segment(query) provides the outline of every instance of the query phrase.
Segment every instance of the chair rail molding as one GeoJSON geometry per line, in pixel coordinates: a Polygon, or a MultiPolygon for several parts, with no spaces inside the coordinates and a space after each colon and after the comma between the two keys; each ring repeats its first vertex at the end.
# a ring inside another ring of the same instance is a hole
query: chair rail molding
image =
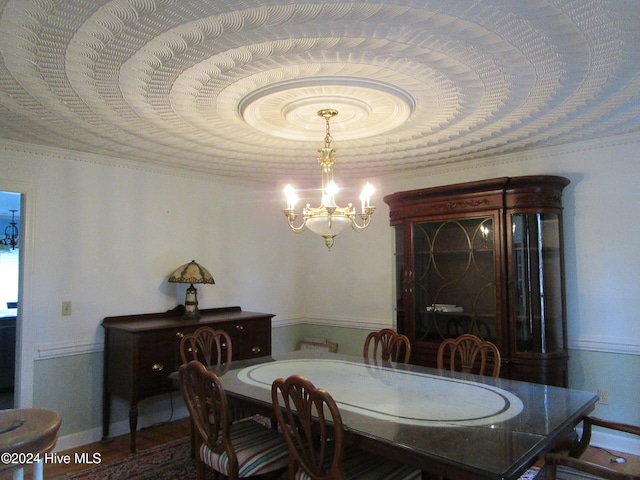
{"type": "Polygon", "coordinates": [[[640,355],[640,339],[635,339],[615,337],[582,337],[574,340],[568,339],[568,348],[571,350],[577,350],[631,355],[640,355]]]}
{"type": "Polygon", "coordinates": [[[321,326],[347,328],[367,330],[378,330],[382,328],[389,327],[394,328],[393,321],[389,319],[380,319],[334,316],[328,316],[317,314],[312,314],[304,317],[303,323],[321,326]]]}
{"type": "Polygon", "coordinates": [[[45,360],[56,358],[96,353],[102,353],[104,350],[104,341],[97,342],[93,339],[87,339],[83,340],[36,344],[34,347],[34,361],[45,360]]]}
{"type": "MultiPolygon", "coordinates": [[[[272,327],[282,327],[305,324],[327,327],[336,327],[366,330],[373,330],[388,327],[393,328],[392,322],[385,319],[367,319],[351,317],[313,315],[305,316],[282,316],[274,318],[272,327]]],[[[62,342],[40,343],[34,345],[33,361],[47,360],[62,357],[104,352],[103,340],[96,341],[93,338],[62,342]]],[[[629,339],[617,338],[581,338],[573,341],[569,340],[569,349],[587,351],[633,355],[640,355],[640,343],[629,343],[629,339]]]]}

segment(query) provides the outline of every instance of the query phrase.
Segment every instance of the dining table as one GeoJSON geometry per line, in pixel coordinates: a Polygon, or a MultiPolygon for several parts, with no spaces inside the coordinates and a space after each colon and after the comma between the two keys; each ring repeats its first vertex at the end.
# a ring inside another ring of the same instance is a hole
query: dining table
{"type": "Polygon", "coordinates": [[[340,410],[346,436],[349,442],[363,450],[411,465],[422,470],[426,479],[431,475],[454,479],[517,479],[535,463],[539,457],[570,436],[583,417],[593,409],[598,398],[595,393],[572,389],[507,379],[471,375],[408,364],[370,360],[361,357],[315,350],[301,350],[234,362],[216,369],[227,395],[259,410],[266,411],[272,410],[271,385],[275,379],[296,374],[306,377],[317,387],[327,390],[335,400],[340,410]]]}

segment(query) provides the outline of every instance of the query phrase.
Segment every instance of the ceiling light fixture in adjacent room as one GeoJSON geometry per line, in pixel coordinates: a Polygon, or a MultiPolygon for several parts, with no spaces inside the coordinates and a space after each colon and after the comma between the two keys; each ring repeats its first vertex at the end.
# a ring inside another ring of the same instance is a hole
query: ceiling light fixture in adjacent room
{"type": "Polygon", "coordinates": [[[11,208],[12,216],[12,221],[6,226],[5,231],[5,238],[0,240],[0,245],[6,247],[10,247],[13,251],[18,246],[19,238],[19,233],[16,221],[15,220],[15,214],[17,210],[11,208]]]}

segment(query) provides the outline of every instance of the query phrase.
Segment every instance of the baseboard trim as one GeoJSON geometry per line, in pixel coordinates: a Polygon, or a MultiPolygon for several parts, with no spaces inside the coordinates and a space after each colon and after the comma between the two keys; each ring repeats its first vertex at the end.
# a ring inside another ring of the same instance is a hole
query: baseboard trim
{"type": "MultiPolygon", "coordinates": [[[[100,441],[102,440],[102,427],[95,428],[59,437],[54,451],[58,452],[79,447],[100,441]]],[[[169,411],[163,411],[145,415],[138,418],[139,429],[146,428],[161,423],[178,420],[190,416],[186,406],[174,408],[173,412],[169,411]]],[[[130,433],[128,419],[118,422],[112,423],[109,428],[110,438],[130,433]]]]}
{"type": "Polygon", "coordinates": [[[616,452],[626,453],[637,456],[640,451],[640,439],[615,434],[599,430],[595,426],[591,436],[591,445],[616,452]]]}

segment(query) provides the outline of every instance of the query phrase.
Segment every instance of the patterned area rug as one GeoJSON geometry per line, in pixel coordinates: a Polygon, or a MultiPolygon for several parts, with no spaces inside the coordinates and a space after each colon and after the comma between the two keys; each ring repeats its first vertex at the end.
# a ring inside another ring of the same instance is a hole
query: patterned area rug
{"type": "MultiPolygon", "coordinates": [[[[189,438],[184,438],[132,454],[121,460],[112,463],[99,465],[86,470],[56,478],[55,480],[178,480],[192,480],[196,478],[196,469],[194,460],[190,457],[190,445],[189,438]]],[[[214,478],[212,471],[207,473],[207,480],[214,478]]]]}

